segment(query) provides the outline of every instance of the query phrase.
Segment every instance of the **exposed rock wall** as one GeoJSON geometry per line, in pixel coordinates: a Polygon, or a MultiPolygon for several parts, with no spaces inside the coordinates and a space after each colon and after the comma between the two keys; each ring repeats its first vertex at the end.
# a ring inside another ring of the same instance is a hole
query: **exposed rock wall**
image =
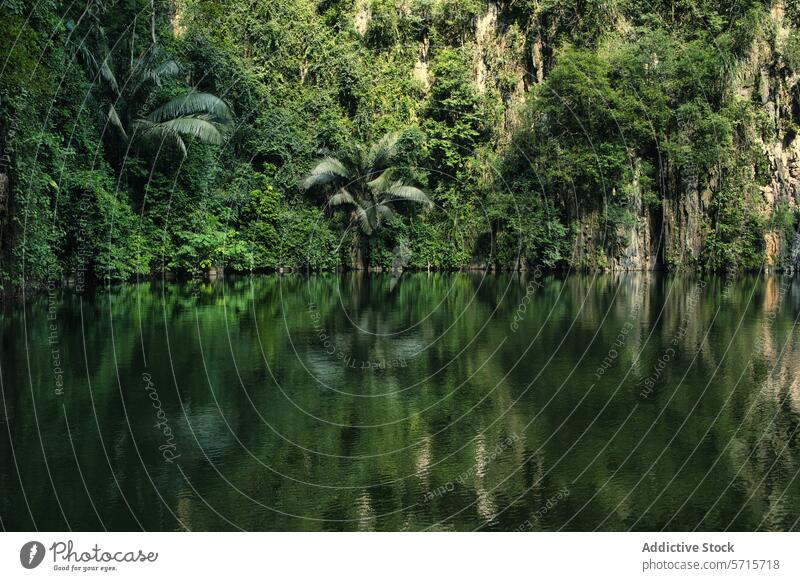
{"type": "MultiPolygon", "coordinates": [[[[797,91],[799,78],[797,74],[788,74],[780,52],[789,35],[789,29],[785,19],[784,0],[774,0],[770,13],[775,32],[773,44],[762,38],[754,42],[748,59],[739,65],[736,77],[736,92],[740,97],[759,101],[768,121],[768,127],[757,139],[757,144],[769,162],[770,182],[761,187],[755,203],[766,220],[770,221],[777,206],[783,204],[793,209],[797,207],[800,190],[800,141],[790,128],[792,119],[797,117],[797,91]]],[[[796,237],[775,227],[771,227],[765,235],[765,268],[792,268],[791,250],[796,237]]]]}
{"type": "MultiPolygon", "coordinates": [[[[622,224],[611,224],[605,213],[605,206],[572,208],[568,211],[575,234],[570,262],[577,267],[621,271],[632,270],[689,269],[701,265],[710,252],[708,242],[715,232],[715,204],[724,188],[736,187],[724,168],[698,170],[677,164],[664,154],[658,162],[658,201],[640,187],[641,160],[633,159],[632,181],[626,189],[630,218],[622,224]]],[[[746,131],[746,148],[753,151],[752,167],[737,167],[749,173],[758,187],[741,189],[737,195],[744,199],[745,213],[757,213],[766,227],[763,235],[764,265],[767,269],[800,267],[800,236],[773,222],[777,208],[787,208],[793,213],[800,195],[800,140],[795,136],[800,119],[800,75],[791,73],[783,61],[783,47],[791,31],[786,21],[784,0],[773,0],[766,22],[742,58],[729,64],[729,95],[744,102],[755,103],[762,114],[746,131]]],[[[475,89],[501,106],[503,123],[494,128],[498,151],[507,145],[519,124],[519,110],[532,90],[546,79],[558,55],[556,48],[563,45],[565,24],[577,15],[551,7],[535,9],[520,19],[514,3],[506,0],[487,0],[455,41],[471,52],[475,89]]],[[[430,60],[437,50],[431,30],[421,25],[416,58],[409,72],[425,94],[431,87],[430,60]]],[[[381,17],[370,0],[355,0],[352,15],[354,28],[363,38],[372,20],[381,17]]],[[[608,25],[623,38],[634,38],[635,28],[622,14],[608,14],[608,25]]],[[[447,2],[433,3],[416,17],[421,23],[438,9],[447,10],[447,2]]],[[[395,8],[407,16],[417,9],[407,0],[396,0],[395,8]]]]}
{"type": "MultiPolygon", "coordinates": [[[[714,171],[701,174],[685,168],[667,167],[662,169],[661,204],[647,205],[637,182],[632,185],[633,194],[629,209],[634,222],[608,233],[601,208],[575,208],[576,235],[571,262],[580,267],[614,270],[691,269],[699,264],[712,224],[712,200],[722,186],[723,178],[714,171]]],[[[768,227],[764,235],[765,269],[800,267],[800,238],[769,224],[779,203],[796,209],[800,192],[800,138],[795,137],[791,120],[800,118],[799,74],[787,74],[782,62],[781,47],[790,32],[784,18],[784,0],[774,0],[770,12],[772,37],[757,36],[746,58],[733,64],[733,93],[743,100],[759,102],[769,122],[766,130],[754,132],[755,149],[762,151],[769,163],[770,181],[755,192],[743,192],[748,204],[761,214],[768,227]]],[[[480,91],[495,89],[501,93],[506,107],[506,130],[512,132],[516,121],[514,112],[532,86],[544,80],[548,72],[550,25],[534,21],[532,30],[520,31],[503,19],[503,3],[489,2],[486,12],[475,20],[475,82],[480,91]]],[[[624,28],[627,24],[620,21],[616,26],[624,28]]]]}

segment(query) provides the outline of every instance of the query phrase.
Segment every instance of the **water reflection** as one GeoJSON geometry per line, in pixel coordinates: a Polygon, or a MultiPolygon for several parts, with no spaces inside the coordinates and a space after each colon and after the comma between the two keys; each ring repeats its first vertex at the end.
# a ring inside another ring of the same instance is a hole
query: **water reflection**
{"type": "Polygon", "coordinates": [[[795,279],[746,277],[735,280],[643,274],[585,276],[406,273],[402,275],[245,276],[201,284],[156,283],[121,285],[85,297],[62,291],[5,309],[0,327],[3,399],[0,453],[0,516],[5,529],[214,530],[560,530],[694,529],[781,530],[796,528],[800,505],[798,434],[800,419],[797,316],[800,311],[800,289],[795,279]]]}

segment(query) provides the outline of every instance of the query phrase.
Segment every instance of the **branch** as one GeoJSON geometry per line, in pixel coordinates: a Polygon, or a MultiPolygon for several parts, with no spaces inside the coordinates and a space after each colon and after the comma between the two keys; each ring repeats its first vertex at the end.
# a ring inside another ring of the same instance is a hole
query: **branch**
{"type": "Polygon", "coordinates": [[[151,8],[151,20],[150,24],[151,32],[151,42],[152,46],[156,46],[156,19],[155,0],[150,0],[151,8]]]}

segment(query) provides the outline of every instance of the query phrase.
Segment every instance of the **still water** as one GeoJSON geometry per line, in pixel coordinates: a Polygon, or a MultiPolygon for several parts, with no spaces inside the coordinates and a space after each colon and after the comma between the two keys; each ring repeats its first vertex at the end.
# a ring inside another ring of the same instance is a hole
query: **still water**
{"type": "Polygon", "coordinates": [[[800,528],[800,333],[800,280],[779,277],[701,278],[647,274],[558,276],[406,273],[242,277],[203,283],[135,283],[79,294],[67,290],[41,294],[5,308],[0,323],[0,519],[6,530],[787,530],[800,528]]]}

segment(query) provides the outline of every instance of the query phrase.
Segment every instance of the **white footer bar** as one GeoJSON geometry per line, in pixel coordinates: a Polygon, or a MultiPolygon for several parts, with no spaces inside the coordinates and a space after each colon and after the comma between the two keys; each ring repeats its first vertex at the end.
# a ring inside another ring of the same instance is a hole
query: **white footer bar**
{"type": "Polygon", "coordinates": [[[588,578],[599,579],[800,579],[800,533],[6,533],[0,534],[0,579],[84,578],[125,579],[162,579],[182,575],[227,575],[230,580],[258,576],[267,579],[311,579],[365,581],[432,579],[482,580],[588,578]]]}

